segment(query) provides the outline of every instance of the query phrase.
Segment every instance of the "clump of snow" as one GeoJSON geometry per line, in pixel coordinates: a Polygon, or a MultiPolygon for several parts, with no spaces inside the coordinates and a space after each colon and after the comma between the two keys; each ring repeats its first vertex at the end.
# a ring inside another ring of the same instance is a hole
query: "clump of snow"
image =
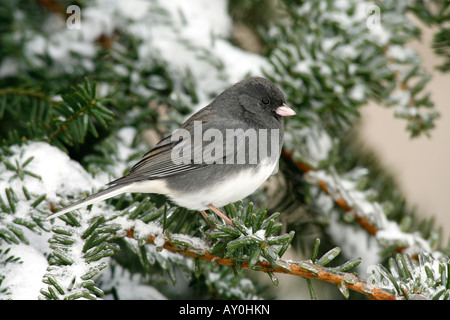
{"type": "Polygon", "coordinates": [[[188,246],[190,250],[193,250],[197,252],[206,252],[212,248],[202,239],[182,234],[171,234],[168,239],[163,229],[159,224],[152,222],[145,223],[139,220],[129,220],[123,217],[119,217],[114,221],[120,223],[125,231],[133,228],[134,232],[134,238],[144,243],[149,237],[154,237],[154,245],[157,247],[162,248],[166,241],[173,241],[182,243],[188,246]]]}
{"type": "MultiPolygon", "coordinates": [[[[29,194],[39,196],[45,194],[47,199],[39,205],[41,209],[48,210],[48,203],[57,203],[62,199],[71,196],[76,196],[81,193],[102,187],[104,183],[104,177],[93,178],[78,162],[74,161],[65,153],[59,149],[44,142],[30,142],[21,146],[12,146],[10,149],[14,155],[5,157],[5,161],[20,166],[25,163],[29,163],[23,168],[34,175],[25,174],[22,181],[17,175],[16,171],[7,169],[4,164],[0,163],[1,172],[0,190],[11,189],[15,192],[18,201],[14,215],[4,215],[2,223],[12,223],[15,218],[29,219],[31,213],[37,210],[30,206],[31,202],[25,198],[22,188],[26,187],[29,194]]],[[[11,246],[10,254],[21,258],[22,264],[7,264],[2,273],[5,277],[4,286],[8,288],[13,299],[38,299],[39,291],[43,286],[42,279],[49,265],[46,257],[51,251],[47,242],[51,234],[43,231],[33,231],[23,228],[24,236],[28,241],[29,245],[23,243],[11,246]],[[11,265],[14,269],[7,269],[11,265]]],[[[65,268],[49,270],[50,274],[56,275],[61,283],[69,284],[74,276],[79,278],[87,272],[92,266],[86,264],[82,256],[83,242],[79,234],[79,241],[72,246],[70,256],[73,260],[73,265],[65,268]]],[[[131,154],[131,150],[127,148],[126,144],[131,144],[135,131],[126,128],[119,131],[119,135],[126,143],[119,144],[122,151],[122,156],[127,157],[131,154]]],[[[86,222],[85,230],[88,226],[86,220],[93,215],[99,214],[99,210],[94,206],[92,214],[81,220],[86,222]]]]}
{"type": "Polygon", "coordinates": [[[387,56],[398,61],[399,62],[405,62],[413,60],[420,60],[420,59],[416,52],[411,48],[403,46],[391,44],[390,46],[389,44],[386,54],[387,56]]]}
{"type": "Polygon", "coordinates": [[[388,101],[391,103],[396,104],[402,107],[406,107],[410,105],[409,104],[411,98],[411,94],[409,91],[405,90],[399,90],[391,94],[388,101]]]}
{"type": "MultiPolygon", "coordinates": [[[[132,274],[127,270],[123,268],[119,265],[115,265],[113,270],[110,268],[105,269],[98,280],[101,282],[104,291],[108,291],[114,288],[117,296],[120,300],[166,300],[166,297],[154,287],[144,283],[139,274],[132,274]]],[[[105,299],[116,299],[111,295],[106,295],[105,299]]]]}
{"type": "Polygon", "coordinates": [[[353,225],[346,224],[339,221],[337,212],[330,212],[329,217],[329,223],[327,223],[327,231],[342,250],[343,253],[354,258],[359,257],[362,259],[361,263],[357,266],[358,272],[362,278],[367,278],[364,274],[370,266],[380,263],[379,252],[383,249],[374,237],[368,237],[368,236],[366,231],[353,225]]]}
{"type": "Polygon", "coordinates": [[[93,187],[98,187],[101,185],[91,177],[78,162],[71,160],[68,155],[59,149],[44,142],[31,142],[26,145],[20,146],[13,146],[9,149],[15,154],[5,160],[13,164],[17,162],[21,164],[31,158],[31,162],[27,165],[25,169],[41,177],[37,178],[26,174],[22,182],[18,177],[14,178],[15,172],[8,170],[2,169],[3,173],[0,182],[0,191],[8,187],[19,192],[24,184],[31,194],[46,194],[49,201],[58,202],[61,194],[67,196],[87,191],[93,187]]]}
{"type": "Polygon", "coordinates": [[[21,259],[23,263],[7,263],[3,268],[0,262],[0,274],[5,277],[2,283],[2,288],[8,288],[9,295],[2,297],[2,293],[0,291],[0,300],[5,298],[15,300],[33,300],[37,298],[42,287],[42,278],[47,268],[48,264],[47,260],[40,250],[34,246],[31,246],[21,243],[10,247],[10,254],[21,259]]]}
{"type": "Polygon", "coordinates": [[[326,160],[334,146],[333,138],[324,129],[314,125],[307,127],[297,127],[289,122],[286,125],[284,141],[284,145],[287,150],[294,150],[293,158],[296,162],[300,160],[309,164],[313,167],[317,167],[321,161],[326,160]]]}
{"type": "Polygon", "coordinates": [[[299,60],[295,65],[293,69],[293,71],[300,73],[306,74],[310,74],[311,73],[311,69],[312,61],[307,59],[302,59],[304,60],[299,60]]]}
{"type": "MultiPolygon", "coordinates": [[[[3,163],[0,163],[0,191],[9,188],[13,190],[17,199],[16,212],[12,215],[3,215],[1,220],[4,225],[13,224],[16,218],[28,220],[31,214],[37,210],[31,207],[32,200],[27,200],[21,188],[26,187],[30,195],[39,196],[45,194],[47,201],[42,202],[37,208],[48,209],[48,202],[58,202],[63,197],[85,191],[96,184],[90,175],[82,168],[80,164],[72,160],[63,151],[44,142],[30,142],[22,146],[13,146],[9,149],[15,153],[4,159],[10,163],[23,165],[28,159],[28,163],[24,169],[39,177],[24,174],[23,180],[16,176],[16,172],[5,168],[3,163]]],[[[28,299],[37,299],[39,292],[43,285],[42,280],[48,266],[47,256],[51,251],[47,242],[51,234],[38,229],[32,231],[27,228],[21,228],[24,237],[29,244],[21,243],[1,248],[10,248],[10,254],[23,260],[22,264],[6,264],[1,273],[5,278],[2,284],[12,294],[7,297],[15,300],[28,299]]]]}
{"type": "Polygon", "coordinates": [[[365,101],[366,97],[365,87],[363,85],[359,85],[357,84],[351,89],[349,93],[349,97],[357,101],[365,101]]]}

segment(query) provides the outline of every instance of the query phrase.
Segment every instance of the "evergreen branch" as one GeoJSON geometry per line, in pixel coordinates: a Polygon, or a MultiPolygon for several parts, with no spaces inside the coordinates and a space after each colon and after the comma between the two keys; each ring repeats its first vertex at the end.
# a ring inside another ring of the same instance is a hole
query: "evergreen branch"
{"type": "MultiPolygon", "coordinates": [[[[429,130],[434,128],[434,120],[439,118],[440,114],[436,111],[432,111],[424,112],[420,111],[419,107],[432,108],[434,105],[428,93],[418,98],[418,94],[423,91],[431,76],[425,72],[421,66],[412,63],[404,69],[406,70],[395,69],[393,73],[393,83],[399,91],[400,95],[390,94],[385,99],[387,105],[395,104],[398,106],[395,112],[395,116],[408,120],[407,126],[411,133],[411,137],[416,137],[423,133],[429,136],[429,130]],[[418,82],[412,85],[408,82],[416,76],[418,82]],[[406,101],[402,102],[403,96],[407,97],[406,101]]],[[[395,66],[403,62],[395,58],[389,56],[388,52],[392,45],[387,45],[382,52],[389,64],[395,66]]],[[[392,86],[389,91],[393,89],[392,86]]]]}
{"type": "MultiPolygon", "coordinates": [[[[72,140],[75,139],[79,142],[82,142],[88,130],[89,131],[96,136],[98,135],[97,131],[92,123],[92,118],[95,118],[104,128],[108,127],[107,122],[112,122],[114,115],[114,113],[102,106],[102,101],[96,98],[96,83],[89,83],[87,79],[85,80],[84,86],[78,85],[71,94],[62,95],[63,103],[59,105],[60,109],[58,111],[62,114],[70,114],[70,116],[60,123],[58,127],[48,136],[47,141],[52,142],[56,138],[69,129],[72,129],[72,137],[68,138],[72,140]],[[83,120],[84,116],[88,116],[87,123],[83,120]]],[[[68,139],[63,137],[61,139],[68,139]]]]}
{"type": "Polygon", "coordinates": [[[49,96],[40,92],[35,91],[27,89],[19,88],[6,88],[0,90],[0,96],[16,95],[27,96],[45,101],[53,105],[58,105],[60,102],[50,98],[49,96]]]}
{"type": "Polygon", "coordinates": [[[40,229],[46,232],[46,228],[40,223],[41,214],[37,208],[46,198],[45,194],[40,195],[30,194],[26,187],[24,185],[22,188],[23,197],[12,188],[5,188],[4,192],[6,196],[6,202],[0,194],[0,246],[2,245],[2,241],[4,241],[8,244],[20,244],[18,243],[31,244],[23,229],[24,227],[38,234],[40,229]],[[20,204],[24,202],[24,197],[32,209],[37,209],[37,213],[33,213],[28,217],[24,218],[15,216],[16,213],[20,204]]]}
{"type": "Polygon", "coordinates": [[[66,299],[70,300],[79,298],[94,299],[104,295],[103,291],[95,285],[93,278],[102,270],[107,266],[106,262],[100,260],[113,255],[119,251],[118,245],[112,242],[115,234],[121,227],[112,223],[102,216],[90,219],[88,225],[83,225],[83,221],[74,214],[69,213],[60,218],[66,222],[67,226],[59,226],[55,225],[51,228],[53,235],[49,240],[50,246],[53,251],[49,259],[50,266],[47,269],[47,273],[44,275],[43,282],[49,286],[40,290],[43,299],[66,299]]]}
{"type": "Polygon", "coordinates": [[[5,287],[5,285],[2,286],[3,282],[6,278],[8,276],[4,275],[5,268],[6,269],[12,269],[11,265],[16,264],[22,264],[23,262],[20,258],[10,254],[11,247],[6,249],[0,249],[0,295],[1,297],[3,294],[3,299],[8,298],[10,298],[11,292],[9,287],[5,287]],[[7,264],[12,264],[7,267],[6,268],[7,264]]]}
{"type": "MultiPolygon", "coordinates": [[[[289,102],[306,111],[306,106],[314,106],[314,114],[330,130],[340,130],[352,124],[359,114],[358,108],[366,104],[372,98],[388,106],[396,105],[395,116],[407,120],[407,128],[413,138],[423,133],[427,134],[434,126],[434,120],[440,116],[434,109],[428,93],[422,93],[430,78],[421,65],[417,54],[412,50],[404,49],[403,45],[413,37],[417,37],[418,31],[407,18],[383,20],[383,29],[394,41],[387,43],[380,41],[369,28],[365,28],[366,18],[355,14],[359,5],[357,1],[349,1],[349,9],[344,13],[341,7],[332,2],[326,2],[323,7],[318,5],[321,1],[306,2],[299,4],[285,0],[288,15],[292,21],[292,25],[280,25],[273,29],[273,38],[269,36],[267,42],[278,43],[268,56],[272,68],[266,71],[266,76],[280,85],[284,90],[289,102]],[[335,16],[348,15],[351,26],[335,16]],[[353,53],[348,55],[350,47],[353,53]]],[[[404,6],[383,2],[382,9],[384,16],[398,15],[398,10],[405,10],[404,6]]],[[[307,112],[301,112],[296,118],[304,121],[318,121],[314,116],[309,120],[307,112]]]]}
{"type": "MultiPolygon", "coordinates": [[[[282,157],[294,163],[296,167],[305,173],[317,170],[308,164],[304,162],[300,161],[295,161],[293,158],[293,153],[287,150],[283,149],[282,152],[282,157]]],[[[361,226],[364,229],[373,236],[375,236],[377,232],[377,227],[365,217],[361,217],[356,213],[354,213],[355,219],[361,226]]],[[[331,197],[335,203],[345,212],[350,212],[354,210],[347,202],[342,196],[338,196],[331,197]]],[[[325,194],[330,195],[330,191],[328,187],[327,182],[323,180],[318,180],[317,185],[325,194]]]]}
{"type": "Polygon", "coordinates": [[[410,3],[408,10],[412,12],[428,26],[431,26],[437,29],[434,35],[433,43],[431,47],[433,48],[436,55],[442,56],[444,60],[441,65],[436,67],[441,71],[446,72],[450,71],[450,29],[447,24],[450,19],[450,2],[446,0],[440,1],[434,1],[430,2],[421,0],[415,0],[410,3]]]}
{"type": "MultiPolygon", "coordinates": [[[[315,264],[310,261],[292,262],[282,259],[276,261],[277,267],[272,266],[268,261],[256,263],[257,268],[252,269],[268,273],[279,273],[295,275],[307,279],[315,279],[344,287],[362,294],[371,299],[378,300],[396,300],[396,296],[388,292],[370,284],[350,273],[341,272],[315,264]]],[[[249,263],[244,261],[239,266],[231,259],[213,255],[207,252],[182,246],[172,241],[165,235],[162,243],[161,235],[149,235],[145,243],[156,245],[160,248],[186,256],[215,264],[221,265],[234,268],[241,267],[245,269],[249,269],[249,263]]],[[[135,239],[134,227],[126,231],[126,237],[135,239]]]]}
{"type": "Polygon", "coordinates": [[[389,258],[388,267],[380,265],[369,267],[370,276],[369,281],[384,289],[390,290],[401,296],[405,299],[415,299],[448,300],[450,297],[450,266],[448,257],[444,256],[435,257],[429,253],[419,253],[416,260],[412,260],[410,256],[406,254],[398,254],[393,258],[389,258]]]}
{"type": "Polygon", "coordinates": [[[96,102],[94,98],[93,100],[89,101],[89,103],[83,106],[79,109],[74,112],[70,117],[65,120],[63,124],[62,124],[53,132],[48,136],[47,141],[50,142],[57,136],[62,133],[62,132],[67,130],[69,124],[71,123],[87,112],[88,112],[90,108],[94,106],[96,102]]]}
{"type": "Polygon", "coordinates": [[[335,174],[326,174],[323,170],[319,170],[304,162],[302,160],[294,159],[291,152],[283,150],[282,156],[293,163],[299,169],[304,173],[306,179],[309,183],[314,184],[332,199],[337,206],[347,213],[351,213],[357,223],[372,236],[376,238],[379,244],[386,248],[400,253],[407,252],[415,258],[421,252],[430,252],[434,241],[433,238],[427,239],[416,233],[409,233],[402,228],[402,226],[387,219],[385,209],[377,202],[360,198],[368,196],[356,189],[348,189],[340,184],[348,182],[335,174]],[[370,203],[370,209],[367,208],[370,203]]]}
{"type": "Polygon", "coordinates": [[[103,105],[105,100],[96,97],[96,84],[85,79],[84,85],[78,85],[69,92],[61,95],[63,101],[57,101],[48,94],[28,89],[16,88],[9,88],[0,90],[0,126],[7,140],[4,141],[8,144],[19,144],[27,140],[38,140],[50,142],[64,150],[69,146],[83,143],[89,132],[95,137],[99,136],[97,122],[102,128],[107,128],[114,118],[114,113],[103,105]]]}

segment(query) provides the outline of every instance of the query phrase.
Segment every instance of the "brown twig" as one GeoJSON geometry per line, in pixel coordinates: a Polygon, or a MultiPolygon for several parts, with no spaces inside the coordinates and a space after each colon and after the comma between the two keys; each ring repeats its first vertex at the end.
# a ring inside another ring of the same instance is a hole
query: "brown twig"
{"type": "MultiPolygon", "coordinates": [[[[367,218],[361,216],[354,212],[354,217],[356,222],[371,235],[374,236],[377,234],[378,230],[367,218]]],[[[292,152],[287,151],[283,149],[282,152],[282,156],[286,159],[292,161],[299,169],[305,173],[309,171],[314,171],[315,169],[311,167],[307,164],[299,161],[295,162],[292,157],[292,152]]],[[[347,202],[344,198],[339,196],[340,197],[333,197],[333,199],[338,206],[346,212],[349,212],[354,210],[347,202]]],[[[317,183],[318,187],[325,193],[330,196],[329,188],[328,190],[327,182],[323,180],[319,180],[317,183]]],[[[400,253],[404,251],[408,247],[396,247],[395,251],[400,253]]],[[[412,255],[411,258],[416,259],[418,255],[412,255]]]]}
{"type": "MultiPolygon", "coordinates": [[[[267,262],[256,263],[260,271],[278,273],[289,274],[308,279],[315,279],[338,285],[343,285],[349,289],[360,293],[373,300],[397,300],[396,296],[368,283],[364,280],[357,278],[354,274],[332,271],[330,269],[318,266],[308,262],[292,262],[284,260],[278,260],[279,264],[284,266],[275,268],[267,262]]],[[[230,259],[212,255],[207,252],[196,250],[192,250],[174,243],[165,237],[162,248],[180,254],[193,258],[229,267],[237,267],[236,263],[230,259]]],[[[146,242],[150,244],[155,244],[155,236],[151,235],[147,238],[146,242]]],[[[127,231],[126,237],[134,239],[134,228],[127,231]]],[[[242,262],[242,268],[248,269],[248,262],[242,262]]]]}
{"type": "MultiPolygon", "coordinates": [[[[293,161],[293,153],[289,151],[282,149],[282,156],[286,159],[290,161],[298,168],[305,173],[309,171],[316,171],[311,166],[303,162],[299,161],[293,161]]],[[[376,235],[377,229],[367,218],[359,216],[358,214],[354,213],[355,220],[371,235],[376,235]]],[[[346,212],[349,212],[355,210],[347,202],[344,198],[339,196],[340,197],[333,197],[333,199],[338,206],[346,212]]],[[[316,185],[324,192],[328,195],[330,195],[330,193],[327,182],[323,180],[319,180],[316,185]]]]}

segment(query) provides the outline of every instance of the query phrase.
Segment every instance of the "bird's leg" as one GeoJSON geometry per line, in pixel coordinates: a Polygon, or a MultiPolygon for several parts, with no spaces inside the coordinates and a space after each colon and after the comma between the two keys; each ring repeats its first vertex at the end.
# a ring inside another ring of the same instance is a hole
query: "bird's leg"
{"type": "Polygon", "coordinates": [[[224,214],[218,209],[212,205],[208,205],[208,209],[209,208],[216,214],[224,220],[228,225],[233,227],[234,226],[231,220],[224,214]]]}
{"type": "Polygon", "coordinates": [[[206,221],[209,225],[212,231],[213,230],[214,230],[215,227],[207,220],[207,213],[203,210],[201,211],[200,212],[206,221]]]}
{"type": "Polygon", "coordinates": [[[206,221],[207,213],[203,210],[201,211],[200,211],[202,215],[205,219],[206,221]]]}

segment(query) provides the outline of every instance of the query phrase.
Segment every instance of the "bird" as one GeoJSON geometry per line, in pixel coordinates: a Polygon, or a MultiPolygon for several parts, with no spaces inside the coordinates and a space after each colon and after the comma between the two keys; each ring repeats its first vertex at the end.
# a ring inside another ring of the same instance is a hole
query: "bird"
{"type": "Polygon", "coordinates": [[[295,111],[286,104],[285,97],[281,90],[271,81],[262,77],[249,77],[238,82],[221,93],[209,104],[192,115],[176,130],[159,142],[138,161],[126,175],[107,184],[107,188],[73,203],[46,217],[46,221],[72,211],[125,193],[136,193],[163,194],[177,205],[192,210],[199,211],[206,218],[206,210],[209,209],[223,219],[228,225],[233,226],[232,222],[219,208],[243,199],[250,195],[273,174],[277,171],[284,133],[284,117],[296,115],[295,111]]]}

